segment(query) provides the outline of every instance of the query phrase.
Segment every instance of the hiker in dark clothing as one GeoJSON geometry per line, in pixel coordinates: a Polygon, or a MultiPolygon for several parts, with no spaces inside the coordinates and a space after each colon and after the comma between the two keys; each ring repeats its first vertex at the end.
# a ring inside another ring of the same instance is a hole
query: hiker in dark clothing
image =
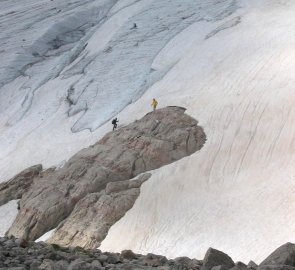
{"type": "Polygon", "coordinates": [[[112,120],[113,130],[114,131],[117,127],[117,123],[119,122],[117,118],[116,118],[112,120]]]}
{"type": "Polygon", "coordinates": [[[137,29],[137,25],[138,24],[134,23],[132,28],[130,29],[137,29]]]}

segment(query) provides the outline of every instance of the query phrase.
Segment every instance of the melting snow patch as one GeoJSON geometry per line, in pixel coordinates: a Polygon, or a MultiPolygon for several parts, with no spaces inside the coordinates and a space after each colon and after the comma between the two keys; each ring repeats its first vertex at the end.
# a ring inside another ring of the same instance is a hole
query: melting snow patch
{"type": "Polygon", "coordinates": [[[18,200],[13,200],[1,206],[0,207],[0,221],[1,219],[0,226],[0,237],[4,236],[7,230],[9,229],[16,217],[18,212],[17,208],[17,204],[18,200]]]}
{"type": "Polygon", "coordinates": [[[53,234],[55,232],[56,228],[53,229],[47,232],[35,241],[36,242],[42,242],[40,241],[44,242],[48,240],[53,234]]]}

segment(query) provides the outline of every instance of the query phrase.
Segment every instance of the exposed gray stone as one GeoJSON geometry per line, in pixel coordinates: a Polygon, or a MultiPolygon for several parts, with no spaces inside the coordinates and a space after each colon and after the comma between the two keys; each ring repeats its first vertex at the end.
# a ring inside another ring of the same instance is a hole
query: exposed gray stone
{"type": "Polygon", "coordinates": [[[42,262],[34,260],[30,265],[30,270],[39,270],[39,265],[40,267],[41,263],[42,262]]]}
{"type": "Polygon", "coordinates": [[[119,254],[111,253],[107,253],[108,255],[108,257],[106,261],[108,264],[116,264],[121,262],[121,260],[119,254]]]}
{"type": "Polygon", "coordinates": [[[24,170],[8,181],[0,184],[0,206],[12,200],[20,199],[24,193],[28,190],[31,185],[36,177],[39,175],[42,170],[42,165],[35,165],[24,170]]]}
{"type": "Polygon", "coordinates": [[[100,254],[98,258],[101,263],[103,263],[107,261],[108,257],[107,255],[103,254],[101,254],[101,256],[100,254]]]}
{"type": "Polygon", "coordinates": [[[295,267],[294,266],[284,265],[262,265],[264,266],[260,266],[256,269],[263,270],[295,270],[295,267]]]}
{"type": "Polygon", "coordinates": [[[128,260],[132,260],[137,258],[136,254],[130,250],[123,250],[121,253],[121,257],[128,260]]]}
{"type": "Polygon", "coordinates": [[[161,256],[149,253],[144,259],[143,261],[144,265],[150,266],[153,267],[163,266],[168,260],[167,259],[165,256],[161,256]]]}
{"type": "Polygon", "coordinates": [[[255,270],[258,266],[254,261],[250,260],[247,266],[248,269],[254,269],[255,270]]]}
{"type": "Polygon", "coordinates": [[[56,270],[55,263],[53,261],[45,259],[39,267],[40,270],[56,270]]]}
{"type": "Polygon", "coordinates": [[[55,263],[55,265],[56,269],[59,270],[68,269],[69,264],[68,263],[68,262],[64,260],[61,260],[55,263]]]}
{"type": "Polygon", "coordinates": [[[286,243],[277,249],[270,255],[260,264],[258,269],[261,270],[261,266],[270,265],[284,265],[295,266],[295,244],[291,243],[286,243]]]}
{"type": "Polygon", "coordinates": [[[98,260],[94,260],[91,264],[91,266],[96,267],[102,267],[102,265],[98,260]]]}
{"type": "Polygon", "coordinates": [[[7,267],[3,268],[0,268],[0,270],[26,270],[26,268],[21,266],[19,267],[15,267],[5,268],[7,267]]]}
{"type": "Polygon", "coordinates": [[[200,269],[202,264],[202,262],[198,260],[194,259],[191,259],[187,257],[178,257],[173,260],[173,264],[174,268],[179,269],[185,267],[188,269],[195,270],[200,269]]]}
{"type": "Polygon", "coordinates": [[[218,266],[211,267],[213,268],[210,270],[227,270],[227,268],[223,265],[220,265],[218,266]]]}
{"type": "Polygon", "coordinates": [[[87,263],[81,259],[78,259],[72,262],[71,263],[68,268],[68,270],[78,270],[89,269],[89,267],[88,263],[87,263]]]}
{"type": "Polygon", "coordinates": [[[219,266],[221,265],[225,267],[225,269],[229,269],[233,267],[235,265],[232,259],[226,254],[218,250],[211,248],[209,248],[209,249],[206,253],[205,257],[203,261],[203,265],[201,269],[204,270],[210,270],[215,266],[219,266]]]}
{"type": "MultiPolygon", "coordinates": [[[[156,268],[158,270],[168,270],[172,269],[168,266],[161,266],[156,268]]],[[[183,269],[185,269],[184,267],[183,269]]],[[[191,270],[191,269],[190,268],[190,270],[191,270]]]]}
{"type": "Polygon", "coordinates": [[[245,264],[241,262],[238,262],[234,264],[236,265],[229,270],[248,270],[246,265],[245,264]]]}

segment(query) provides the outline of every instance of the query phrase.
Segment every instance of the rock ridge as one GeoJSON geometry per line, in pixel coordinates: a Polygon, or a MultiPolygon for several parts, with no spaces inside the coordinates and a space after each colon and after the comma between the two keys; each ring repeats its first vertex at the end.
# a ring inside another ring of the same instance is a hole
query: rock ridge
{"type": "MultiPolygon", "coordinates": [[[[109,228],[131,208],[139,194],[140,185],[144,182],[140,177],[130,182],[125,182],[147,171],[153,170],[192,154],[201,149],[206,140],[206,135],[195,119],[185,114],[185,108],[171,106],[149,113],[139,120],[115,131],[107,133],[104,137],[95,144],[80,151],[67,161],[62,168],[49,170],[35,177],[30,186],[22,195],[19,214],[6,235],[12,235],[30,240],[35,240],[51,229],[57,228],[51,240],[64,245],[77,245],[90,248],[97,247],[105,236],[109,228]],[[111,218],[106,222],[100,221],[104,226],[99,225],[93,213],[111,218]],[[111,201],[116,200],[122,207],[116,207],[111,201]],[[69,230],[70,221],[74,225],[69,230]],[[120,182],[116,184],[108,184],[112,182],[120,182]]],[[[146,180],[148,176],[143,176],[146,180]]]]}
{"type": "Polygon", "coordinates": [[[0,206],[3,205],[12,200],[21,199],[23,193],[25,193],[29,188],[33,182],[36,177],[41,173],[42,169],[42,165],[35,165],[24,170],[7,182],[3,183],[0,184],[0,206]]]}

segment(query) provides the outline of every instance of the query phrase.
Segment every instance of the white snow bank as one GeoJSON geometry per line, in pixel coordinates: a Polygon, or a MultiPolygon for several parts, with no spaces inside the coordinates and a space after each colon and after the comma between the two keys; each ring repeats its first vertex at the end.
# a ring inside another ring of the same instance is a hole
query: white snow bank
{"type": "Polygon", "coordinates": [[[4,205],[0,206],[0,237],[3,237],[8,229],[9,229],[16,217],[18,212],[17,208],[17,204],[18,200],[12,200],[4,205]]]}
{"type": "Polygon", "coordinates": [[[56,228],[54,229],[53,229],[47,232],[39,238],[36,240],[34,241],[37,242],[42,242],[40,241],[45,242],[53,235],[54,231],[55,233],[56,228]]]}

